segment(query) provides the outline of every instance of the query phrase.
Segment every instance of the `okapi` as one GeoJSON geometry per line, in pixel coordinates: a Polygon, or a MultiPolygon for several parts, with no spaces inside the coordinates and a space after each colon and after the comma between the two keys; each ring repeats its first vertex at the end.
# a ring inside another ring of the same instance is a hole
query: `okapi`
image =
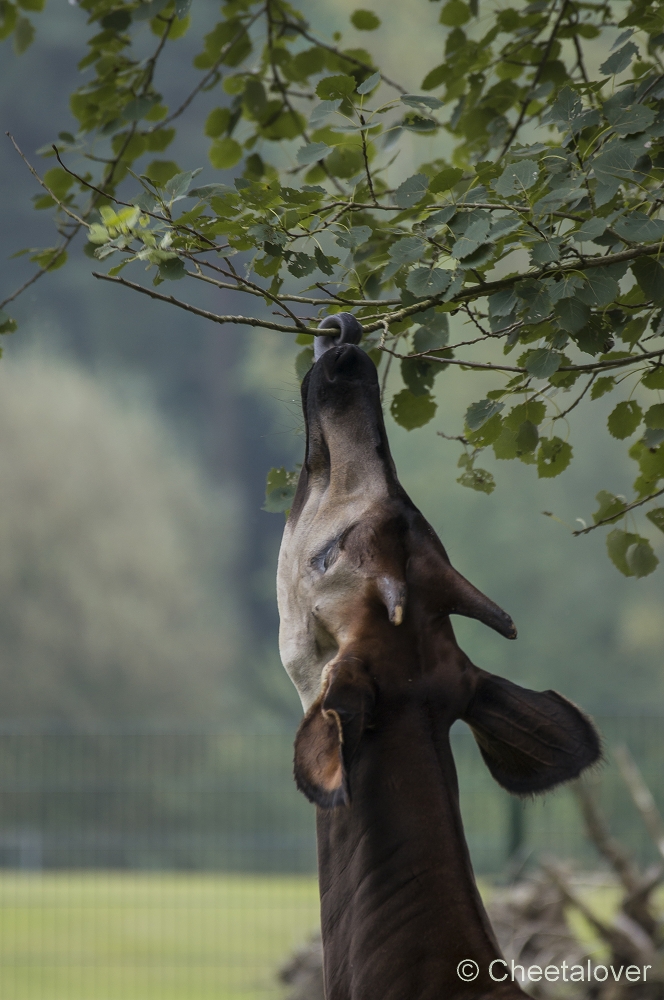
{"type": "Polygon", "coordinates": [[[336,327],[337,337],[322,333],[315,341],[315,362],[301,384],[307,450],[279,554],[278,581],[281,659],[299,693],[305,713],[295,740],[294,778],[301,791],[317,806],[317,835],[326,1000],[514,1000],[525,995],[508,976],[475,883],[460,816],[457,779],[448,733],[458,718],[469,724],[491,774],[508,792],[528,796],[574,778],[600,758],[600,740],[591,722],[578,708],[554,691],[534,692],[474,666],[456,643],[449,615],[458,614],[477,619],[509,639],[517,637],[512,619],[453,569],[440,540],[399,483],[386,436],[375,364],[358,345],[363,331],[353,315],[342,313],[324,319],[321,329],[336,327]]]}

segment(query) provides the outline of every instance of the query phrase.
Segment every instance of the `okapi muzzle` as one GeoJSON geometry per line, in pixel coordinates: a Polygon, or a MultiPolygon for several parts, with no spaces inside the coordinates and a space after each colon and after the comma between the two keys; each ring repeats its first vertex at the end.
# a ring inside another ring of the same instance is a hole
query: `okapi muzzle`
{"type": "Polygon", "coordinates": [[[325,320],[315,348],[315,362],[302,383],[302,402],[307,434],[305,459],[279,554],[278,587],[281,657],[306,710],[295,741],[295,779],[300,790],[319,807],[317,825],[327,1000],[413,1000],[524,996],[514,982],[495,983],[487,969],[500,955],[476,888],[461,825],[456,775],[449,740],[449,728],[459,718],[469,725],[494,780],[515,795],[531,795],[572,779],[600,759],[600,740],[589,718],[556,691],[534,692],[476,667],[457,645],[449,616],[458,614],[479,620],[510,640],[517,637],[511,617],[454,570],[438,537],[400,485],[386,436],[376,366],[358,345],[362,330],[354,316],[342,313],[325,320]],[[476,981],[464,983],[456,972],[458,962],[472,958],[481,969],[476,981]],[[336,324],[338,336],[326,333],[336,324]]]}

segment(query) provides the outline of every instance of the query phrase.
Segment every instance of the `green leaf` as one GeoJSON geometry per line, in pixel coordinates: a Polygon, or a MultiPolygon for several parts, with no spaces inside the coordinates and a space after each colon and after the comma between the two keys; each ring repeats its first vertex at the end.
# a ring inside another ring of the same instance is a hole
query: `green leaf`
{"type": "Polygon", "coordinates": [[[381,81],[381,75],[379,71],[377,71],[361,83],[357,88],[357,93],[364,96],[374,90],[378,86],[381,81]]]}
{"type": "Polygon", "coordinates": [[[624,499],[620,498],[605,490],[602,490],[596,495],[596,499],[599,504],[598,510],[592,514],[595,525],[601,521],[615,520],[622,516],[626,507],[626,503],[624,499]]]}
{"type": "Polygon", "coordinates": [[[59,200],[63,200],[74,183],[74,178],[60,167],[56,167],[45,172],[43,179],[45,184],[54,194],[59,200]]]}
{"type": "Polygon", "coordinates": [[[391,245],[388,252],[393,261],[399,265],[399,266],[417,261],[423,256],[427,249],[427,244],[419,237],[403,237],[391,245]]]}
{"type": "Polygon", "coordinates": [[[410,208],[422,199],[427,192],[428,186],[428,179],[426,175],[420,173],[410,177],[401,183],[394,193],[394,199],[395,203],[398,207],[403,209],[410,208]]]}
{"type": "Polygon", "coordinates": [[[186,276],[186,272],[184,263],[179,257],[173,257],[159,263],[159,276],[164,280],[180,280],[186,276]]]}
{"type": "Polygon", "coordinates": [[[332,148],[323,142],[312,142],[297,149],[296,158],[298,164],[305,165],[323,160],[328,154],[332,152],[332,148]]]}
{"type": "Polygon", "coordinates": [[[494,415],[501,412],[504,407],[503,403],[488,399],[484,399],[476,403],[471,404],[466,411],[465,422],[468,428],[472,431],[476,431],[494,415]]]}
{"type": "Polygon", "coordinates": [[[481,246],[485,244],[487,240],[490,227],[490,220],[485,218],[480,218],[470,224],[466,230],[454,244],[451,251],[451,255],[456,258],[461,260],[472,255],[481,246]]]}
{"type": "Polygon", "coordinates": [[[58,247],[51,247],[40,251],[30,256],[30,260],[44,270],[51,271],[57,270],[65,264],[67,260],[67,252],[58,247]]]}
{"type": "Polygon", "coordinates": [[[164,192],[170,203],[183,199],[187,194],[193,179],[201,172],[201,167],[192,171],[181,172],[168,179],[164,186],[164,192]]]}
{"type": "Polygon", "coordinates": [[[381,25],[381,21],[373,11],[361,9],[354,11],[350,18],[352,24],[357,30],[368,31],[376,30],[381,25]]]}
{"type": "Polygon", "coordinates": [[[416,331],[413,338],[413,346],[416,353],[430,352],[445,349],[449,339],[449,324],[447,314],[430,309],[420,317],[421,326],[416,331]]]}
{"type": "Polygon", "coordinates": [[[633,576],[634,574],[627,561],[627,552],[629,548],[639,542],[639,536],[616,528],[607,534],[606,543],[609,557],[618,570],[625,576],[633,576]]]}
{"type": "Polygon", "coordinates": [[[631,264],[631,269],[640,287],[643,291],[647,299],[659,303],[664,301],[664,269],[656,260],[648,256],[635,259],[631,264]]]}
{"type": "Polygon", "coordinates": [[[645,413],[644,422],[647,427],[653,429],[664,429],[664,403],[659,403],[651,406],[645,413]]]}
{"type": "Polygon", "coordinates": [[[629,173],[636,162],[637,154],[632,148],[620,143],[614,142],[608,145],[604,152],[594,158],[592,163],[597,183],[595,198],[597,208],[609,202],[617,192],[621,183],[629,173]]]}
{"type": "Polygon", "coordinates": [[[633,212],[628,215],[620,217],[613,225],[616,232],[627,240],[638,243],[658,241],[664,239],[664,221],[650,218],[642,212],[633,212]]]}
{"type": "Polygon", "coordinates": [[[172,177],[180,172],[178,165],[173,161],[154,160],[145,169],[144,174],[158,186],[162,186],[172,177]]]}
{"type": "Polygon", "coordinates": [[[288,271],[296,277],[303,277],[313,272],[317,266],[316,258],[305,253],[301,252],[294,252],[288,263],[288,271]]]}
{"type": "Polygon", "coordinates": [[[530,352],[525,364],[527,371],[536,378],[541,379],[547,379],[558,370],[562,362],[562,354],[549,348],[541,348],[530,352]]]}
{"type": "Polygon", "coordinates": [[[338,263],[338,258],[331,258],[325,255],[317,245],[314,250],[314,258],[319,269],[328,276],[333,274],[335,264],[338,263]]]}
{"type": "Polygon", "coordinates": [[[298,472],[291,472],[283,468],[273,468],[267,473],[265,503],[261,509],[273,513],[287,513],[292,505],[299,476],[298,472]]]}
{"type": "Polygon", "coordinates": [[[16,22],[13,45],[16,53],[21,55],[31,45],[35,34],[35,30],[32,24],[27,18],[19,17],[16,22]]]}
{"type": "Polygon", "coordinates": [[[530,422],[534,425],[538,425],[542,423],[546,414],[546,404],[540,400],[530,399],[523,403],[514,406],[508,415],[504,419],[504,424],[511,430],[517,432],[519,428],[524,421],[530,422]]]}
{"type": "Polygon", "coordinates": [[[311,113],[309,120],[309,124],[312,129],[317,129],[333,114],[338,110],[342,103],[342,99],[339,98],[335,100],[325,100],[316,105],[311,113]]]}
{"type": "Polygon", "coordinates": [[[206,119],[204,130],[205,135],[211,138],[217,138],[227,131],[231,122],[231,112],[229,108],[225,107],[219,107],[212,110],[208,115],[206,119]]]}
{"type": "Polygon", "coordinates": [[[448,70],[447,65],[444,63],[436,67],[427,74],[423,80],[421,85],[423,90],[433,90],[446,80],[448,76],[448,70]]]}
{"type": "Polygon", "coordinates": [[[497,193],[503,197],[509,197],[515,195],[521,195],[536,183],[539,175],[539,166],[534,160],[522,160],[508,165],[503,171],[500,177],[493,185],[497,193]]]}
{"type": "Polygon", "coordinates": [[[412,112],[407,115],[401,123],[401,127],[407,130],[415,132],[429,132],[436,131],[439,127],[439,123],[434,119],[412,112]]]}
{"type": "Polygon", "coordinates": [[[455,167],[446,167],[433,177],[429,184],[429,191],[433,193],[442,193],[447,191],[454,187],[463,177],[463,169],[455,167]]]}
{"type": "Polygon", "coordinates": [[[590,318],[591,311],[588,305],[583,302],[577,297],[563,299],[557,303],[554,310],[554,314],[559,325],[562,329],[569,333],[574,334],[580,331],[587,323],[590,318]]]}
{"type": "Polygon", "coordinates": [[[335,236],[337,244],[342,247],[353,250],[365,243],[372,236],[372,230],[367,226],[352,227],[348,232],[341,233],[335,236]]]}
{"type": "Polygon", "coordinates": [[[466,23],[470,18],[470,10],[467,4],[459,0],[449,0],[442,8],[439,20],[441,24],[451,27],[457,27],[466,23]]]}
{"type": "Polygon", "coordinates": [[[16,321],[12,318],[2,309],[0,309],[0,334],[9,334],[15,332],[17,325],[16,321]]]}
{"type": "Polygon", "coordinates": [[[652,124],[656,116],[654,110],[642,104],[636,104],[628,107],[618,106],[611,106],[610,100],[604,107],[604,113],[618,135],[625,136],[642,132],[652,124]]]}
{"type": "Polygon", "coordinates": [[[424,359],[412,358],[414,359],[406,358],[401,360],[401,375],[406,386],[414,396],[429,395],[429,391],[433,385],[436,372],[433,365],[424,359]]]}
{"type": "MultiPolygon", "coordinates": [[[[546,240],[539,241],[531,247],[530,255],[531,263],[535,266],[540,267],[548,263],[558,262],[560,255],[560,248],[563,241],[563,237],[552,237],[546,240]]],[[[515,220],[516,222],[515,228],[518,228],[519,221],[515,220]]],[[[494,235],[492,230],[492,236],[494,235]]]]}
{"type": "Polygon", "coordinates": [[[640,578],[650,575],[657,567],[659,560],[654,553],[650,542],[646,539],[640,539],[634,547],[629,549],[627,553],[626,560],[632,575],[638,578],[640,578]]]}
{"type": "Polygon", "coordinates": [[[624,439],[632,435],[641,422],[642,416],[642,412],[638,403],[634,400],[619,402],[607,419],[608,429],[612,436],[619,439],[624,439]]]}
{"type": "Polygon", "coordinates": [[[242,157],[242,148],[237,141],[229,137],[213,141],[208,154],[212,166],[218,169],[229,169],[236,165],[242,157]]]}
{"type": "Polygon", "coordinates": [[[495,480],[492,474],[486,470],[472,467],[464,471],[461,476],[457,478],[456,482],[465,487],[488,494],[492,493],[495,488],[495,480]]]}
{"type": "Polygon", "coordinates": [[[453,273],[448,269],[420,267],[411,272],[408,276],[406,283],[406,288],[418,297],[432,296],[444,292],[449,285],[453,273]]]}
{"type": "Polygon", "coordinates": [[[615,385],[615,379],[609,376],[599,378],[593,383],[590,394],[592,400],[600,398],[605,394],[613,389],[615,385]]]}
{"type": "Polygon", "coordinates": [[[646,517],[661,531],[664,532],[664,508],[656,508],[646,513],[646,517]]]}
{"type": "Polygon", "coordinates": [[[569,444],[558,437],[554,437],[550,439],[541,439],[537,457],[538,478],[549,478],[557,476],[569,466],[572,456],[572,448],[569,444]]]}
{"type": "Polygon", "coordinates": [[[0,40],[7,38],[14,30],[17,18],[17,8],[10,2],[5,2],[0,5],[0,40]]]}
{"type": "Polygon", "coordinates": [[[354,93],[356,89],[356,81],[354,77],[345,74],[341,74],[323,78],[318,84],[316,88],[316,94],[322,100],[329,100],[342,99],[348,97],[354,93]]]}
{"type": "Polygon", "coordinates": [[[623,72],[630,64],[634,55],[638,55],[638,47],[631,41],[607,58],[600,67],[600,73],[607,75],[614,75],[623,72]]]}
{"type": "Polygon", "coordinates": [[[606,229],[608,224],[606,220],[598,217],[593,217],[582,223],[578,229],[570,234],[573,241],[580,242],[592,241],[598,237],[602,236],[606,229]]]}
{"type": "Polygon", "coordinates": [[[407,94],[400,97],[401,102],[407,106],[416,108],[425,107],[430,110],[437,110],[445,105],[442,101],[435,97],[421,95],[407,94]]]}
{"type": "Polygon", "coordinates": [[[613,303],[619,294],[619,285],[614,276],[609,273],[609,269],[599,267],[588,270],[585,275],[586,283],[577,293],[578,299],[590,306],[599,307],[613,303]]]}
{"type": "Polygon", "coordinates": [[[546,114],[542,116],[542,123],[554,123],[562,130],[570,130],[574,136],[588,126],[599,124],[600,119],[599,112],[594,109],[585,108],[579,95],[568,86],[564,86],[546,114]]]}
{"type": "Polygon", "coordinates": [[[411,430],[425,425],[434,417],[437,407],[436,401],[429,395],[421,395],[415,396],[407,389],[403,389],[393,397],[390,410],[395,422],[407,430],[411,430]]]}
{"type": "Polygon", "coordinates": [[[664,365],[658,365],[650,370],[641,380],[641,384],[647,388],[659,390],[660,389],[664,389],[664,365]]]}
{"type": "Polygon", "coordinates": [[[537,427],[530,421],[526,420],[520,425],[516,438],[516,445],[520,456],[528,455],[536,449],[539,439],[539,432],[537,427]]]}

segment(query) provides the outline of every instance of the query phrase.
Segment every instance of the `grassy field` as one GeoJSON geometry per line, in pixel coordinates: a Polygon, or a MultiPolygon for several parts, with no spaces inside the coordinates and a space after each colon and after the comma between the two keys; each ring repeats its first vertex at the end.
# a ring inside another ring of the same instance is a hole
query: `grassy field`
{"type": "Polygon", "coordinates": [[[274,973],[293,947],[305,940],[318,924],[317,883],[313,877],[65,872],[61,874],[0,874],[0,997],[4,1000],[277,1000],[282,994],[274,973]]]}
{"type": "MultiPolygon", "coordinates": [[[[315,930],[318,924],[317,884],[315,877],[195,874],[72,872],[38,874],[0,873],[0,1000],[279,1000],[284,995],[274,974],[287,956],[315,930]]],[[[609,920],[618,900],[618,889],[591,883],[577,888],[597,915],[609,920]]],[[[575,931],[590,947],[597,961],[604,959],[604,949],[582,917],[571,918],[575,931]]],[[[490,885],[479,881],[482,894],[489,899],[493,891],[490,885]]]]}

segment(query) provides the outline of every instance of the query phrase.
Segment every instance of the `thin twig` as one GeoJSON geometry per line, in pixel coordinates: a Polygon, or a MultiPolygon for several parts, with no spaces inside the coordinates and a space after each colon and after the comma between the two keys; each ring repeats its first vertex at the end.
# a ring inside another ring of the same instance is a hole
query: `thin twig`
{"type": "Polygon", "coordinates": [[[583,781],[576,781],[571,785],[579,803],[588,835],[601,855],[607,860],[618,876],[626,890],[631,892],[638,888],[640,881],[639,874],[630,856],[616,839],[612,837],[605,819],[587,783],[583,781]]]}
{"type": "Polygon", "coordinates": [[[197,95],[213,78],[217,73],[221,64],[232,47],[264,12],[264,6],[244,25],[221,50],[220,54],[211,68],[189,95],[175,111],[164,119],[150,128],[148,132],[153,132],[165,126],[180,116],[189,106],[197,95]]]}
{"type": "Polygon", "coordinates": [[[661,857],[664,858],[664,822],[658,810],[653,797],[627,747],[623,745],[615,748],[614,754],[624,781],[635,805],[640,814],[649,833],[661,857]]]}
{"type": "Polygon", "coordinates": [[[34,168],[30,163],[18,145],[12,134],[8,130],[5,134],[10,140],[15,149],[32,174],[41,186],[61,209],[64,213],[75,221],[81,226],[88,227],[88,223],[86,222],[75,213],[70,210],[54,193],[42,179],[34,168]]]}
{"type": "Polygon", "coordinates": [[[522,103],[521,109],[517,120],[504,144],[500,154],[498,160],[502,159],[514,140],[524,120],[527,108],[532,99],[530,95],[532,91],[536,88],[543,72],[553,45],[556,35],[569,4],[569,0],[564,0],[558,17],[551,32],[547,45],[537,70],[530,87],[528,96],[522,103]]]}
{"type": "Polygon", "coordinates": [[[566,409],[552,418],[554,421],[565,418],[581,401],[584,397],[597,377],[597,373],[593,373],[591,377],[583,390],[573,403],[566,409]]]}
{"type": "Polygon", "coordinates": [[[586,534],[605,524],[613,523],[631,511],[664,494],[664,488],[641,499],[626,505],[619,513],[609,517],[604,518],[589,526],[583,529],[575,530],[572,535],[578,536],[586,534]]]}
{"type": "MultiPolygon", "coordinates": [[[[375,193],[368,160],[368,154],[365,129],[361,129],[361,134],[362,150],[364,163],[365,173],[367,179],[369,191],[375,207],[379,205],[375,193]]],[[[362,126],[366,123],[363,115],[360,115],[360,119],[362,126]]]]}
{"type": "Polygon", "coordinates": [[[91,272],[95,278],[123,285],[157,300],[163,301],[221,325],[228,324],[246,325],[253,327],[264,328],[287,333],[298,333],[305,332],[316,335],[317,329],[307,329],[303,331],[301,327],[278,324],[268,320],[264,320],[254,317],[246,317],[239,315],[219,315],[184,302],[172,296],[162,294],[126,279],[97,272],[91,272]]]}

